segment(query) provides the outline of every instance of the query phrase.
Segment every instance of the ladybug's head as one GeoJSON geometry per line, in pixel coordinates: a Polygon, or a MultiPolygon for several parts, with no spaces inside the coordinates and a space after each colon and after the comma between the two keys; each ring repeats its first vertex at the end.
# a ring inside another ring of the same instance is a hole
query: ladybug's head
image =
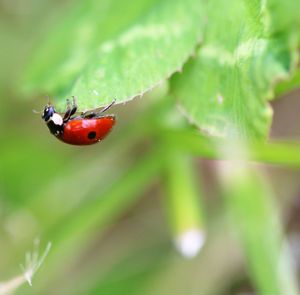
{"type": "Polygon", "coordinates": [[[48,104],[48,105],[45,106],[42,116],[42,120],[43,119],[47,122],[52,117],[55,112],[56,114],[56,112],[53,106],[52,106],[48,104]]]}

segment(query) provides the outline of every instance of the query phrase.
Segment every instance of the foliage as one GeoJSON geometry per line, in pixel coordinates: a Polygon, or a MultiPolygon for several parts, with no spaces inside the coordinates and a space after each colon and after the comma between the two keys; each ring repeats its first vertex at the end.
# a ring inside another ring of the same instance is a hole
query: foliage
{"type": "Polygon", "coordinates": [[[18,282],[17,286],[27,281],[24,276],[12,278],[20,272],[17,268],[24,254],[37,235],[45,244],[51,240],[52,248],[33,280],[32,290],[26,286],[14,291],[18,294],[134,294],[181,294],[185,292],[207,294],[233,294],[239,280],[247,281],[246,285],[260,294],[298,294],[296,273],[290,262],[292,255],[288,248],[282,215],[287,215],[298,180],[282,183],[286,170],[296,176],[300,167],[300,143],[279,142],[268,136],[272,120],[272,109],[269,101],[299,87],[299,4],[293,0],[233,0],[229,2],[224,0],[142,0],[131,3],[119,0],[55,1],[30,0],[26,6],[3,3],[0,31],[3,37],[1,52],[0,90],[7,99],[0,100],[0,109],[3,120],[0,153],[0,274],[3,282],[18,282]],[[35,117],[26,110],[43,106],[40,95],[49,95],[59,111],[64,111],[66,97],[77,96],[80,111],[104,106],[116,99],[117,126],[105,141],[90,147],[78,148],[64,145],[49,136],[39,117],[35,117]],[[277,181],[283,184],[285,199],[278,201],[277,181]],[[281,177],[275,178],[266,164],[279,167],[281,177]],[[188,263],[172,251],[170,239],[183,257],[192,258],[188,263]],[[21,100],[38,95],[38,100],[21,100]]]}
{"type": "Polygon", "coordinates": [[[126,2],[114,1],[99,2],[89,0],[79,4],[78,8],[74,6],[74,12],[70,14],[69,19],[64,19],[51,30],[48,42],[42,44],[39,54],[34,57],[26,75],[27,84],[33,88],[52,92],[60,88],[63,94],[61,98],[64,104],[67,88],[67,96],[75,95],[79,97],[79,101],[82,108],[93,108],[97,106],[107,104],[115,98],[119,102],[124,102],[144,93],[160,83],[181,67],[194,50],[202,34],[203,20],[203,6],[201,2],[192,0],[183,1],[141,1],[136,5],[128,6],[126,2]],[[104,18],[99,18],[98,11],[106,12],[104,18]],[[110,28],[103,35],[99,27],[110,28]],[[64,27],[68,32],[68,38],[65,38],[66,33],[60,28],[64,27]],[[126,18],[122,19],[119,15],[125,11],[126,18]],[[63,50],[58,50],[55,45],[59,43],[63,50]],[[118,26],[121,33],[116,33],[118,26]],[[71,34],[68,30],[71,25],[71,34]],[[50,54],[55,51],[58,54],[50,54]],[[47,59],[47,63],[42,61],[47,59]],[[173,49],[176,44],[176,50],[173,49]]]}
{"type": "Polygon", "coordinates": [[[205,34],[204,42],[195,58],[185,67],[185,75],[178,75],[174,81],[174,93],[181,103],[190,119],[209,135],[225,137],[250,139],[265,138],[268,133],[271,121],[272,112],[267,102],[272,96],[274,82],[288,77],[296,62],[295,55],[297,48],[296,33],[284,24],[278,26],[276,13],[280,10],[284,17],[285,13],[289,15],[289,11],[284,10],[280,1],[272,3],[272,1],[251,3],[251,1],[231,1],[230,5],[225,1],[209,1],[208,13],[210,21],[205,34]],[[269,9],[275,4],[276,9],[269,9]]]}

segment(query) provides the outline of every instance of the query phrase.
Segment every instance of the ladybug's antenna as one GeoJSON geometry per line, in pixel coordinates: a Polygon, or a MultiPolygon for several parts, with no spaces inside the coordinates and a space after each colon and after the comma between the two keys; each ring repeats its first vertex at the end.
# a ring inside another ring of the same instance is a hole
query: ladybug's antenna
{"type": "Polygon", "coordinates": [[[47,100],[47,104],[50,105],[51,105],[50,98],[50,96],[48,95],[46,95],[45,98],[47,100]]]}
{"type": "MultiPolygon", "coordinates": [[[[50,106],[51,104],[49,95],[46,95],[45,98],[47,101],[47,105],[50,106]]],[[[33,113],[37,114],[41,114],[42,112],[43,111],[38,111],[34,109],[33,110],[32,109],[33,113]]]]}
{"type": "Polygon", "coordinates": [[[38,111],[34,109],[33,110],[32,109],[33,113],[37,114],[41,114],[43,112],[39,111],[38,111]]]}

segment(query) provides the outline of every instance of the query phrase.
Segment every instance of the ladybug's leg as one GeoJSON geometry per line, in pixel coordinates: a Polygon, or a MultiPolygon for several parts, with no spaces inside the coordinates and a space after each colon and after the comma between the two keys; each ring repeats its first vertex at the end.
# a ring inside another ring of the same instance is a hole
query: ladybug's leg
{"type": "Polygon", "coordinates": [[[67,101],[67,110],[63,118],[63,120],[65,123],[69,121],[71,117],[71,116],[75,114],[77,110],[77,106],[76,102],[75,97],[73,97],[72,106],[72,108],[69,100],[68,98],[67,101]]]}
{"type": "Polygon", "coordinates": [[[70,115],[70,117],[76,113],[78,106],[77,105],[75,96],[73,96],[72,107],[70,115]]]}
{"type": "Polygon", "coordinates": [[[111,103],[102,109],[98,114],[100,113],[104,113],[106,111],[114,105],[116,101],[116,99],[114,99],[111,103]]]}
{"type": "Polygon", "coordinates": [[[90,111],[82,112],[81,115],[82,118],[92,118],[97,116],[98,118],[99,114],[101,114],[105,112],[115,104],[116,100],[115,98],[111,103],[99,111],[95,111],[99,109],[95,109],[94,111],[90,111]]]}
{"type": "Polygon", "coordinates": [[[81,117],[88,119],[90,119],[96,117],[97,114],[93,112],[89,112],[91,113],[83,113],[82,112],[81,117]]]}
{"type": "Polygon", "coordinates": [[[71,110],[70,102],[69,99],[66,100],[67,104],[67,109],[63,118],[63,122],[67,122],[70,118],[71,110]]]}

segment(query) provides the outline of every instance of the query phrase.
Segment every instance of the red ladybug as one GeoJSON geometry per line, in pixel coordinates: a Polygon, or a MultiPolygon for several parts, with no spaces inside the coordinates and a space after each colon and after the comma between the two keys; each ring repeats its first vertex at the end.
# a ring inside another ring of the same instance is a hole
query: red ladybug
{"type": "Polygon", "coordinates": [[[72,107],[67,99],[67,109],[63,117],[55,111],[55,109],[49,102],[45,107],[41,118],[44,119],[51,133],[60,140],[66,143],[74,145],[90,145],[99,142],[105,138],[111,130],[115,123],[115,115],[103,115],[103,113],[111,107],[115,102],[115,100],[109,105],[100,111],[96,112],[92,111],[83,112],[79,116],[71,117],[77,112],[77,107],[74,96],[73,99],[72,107]]]}

